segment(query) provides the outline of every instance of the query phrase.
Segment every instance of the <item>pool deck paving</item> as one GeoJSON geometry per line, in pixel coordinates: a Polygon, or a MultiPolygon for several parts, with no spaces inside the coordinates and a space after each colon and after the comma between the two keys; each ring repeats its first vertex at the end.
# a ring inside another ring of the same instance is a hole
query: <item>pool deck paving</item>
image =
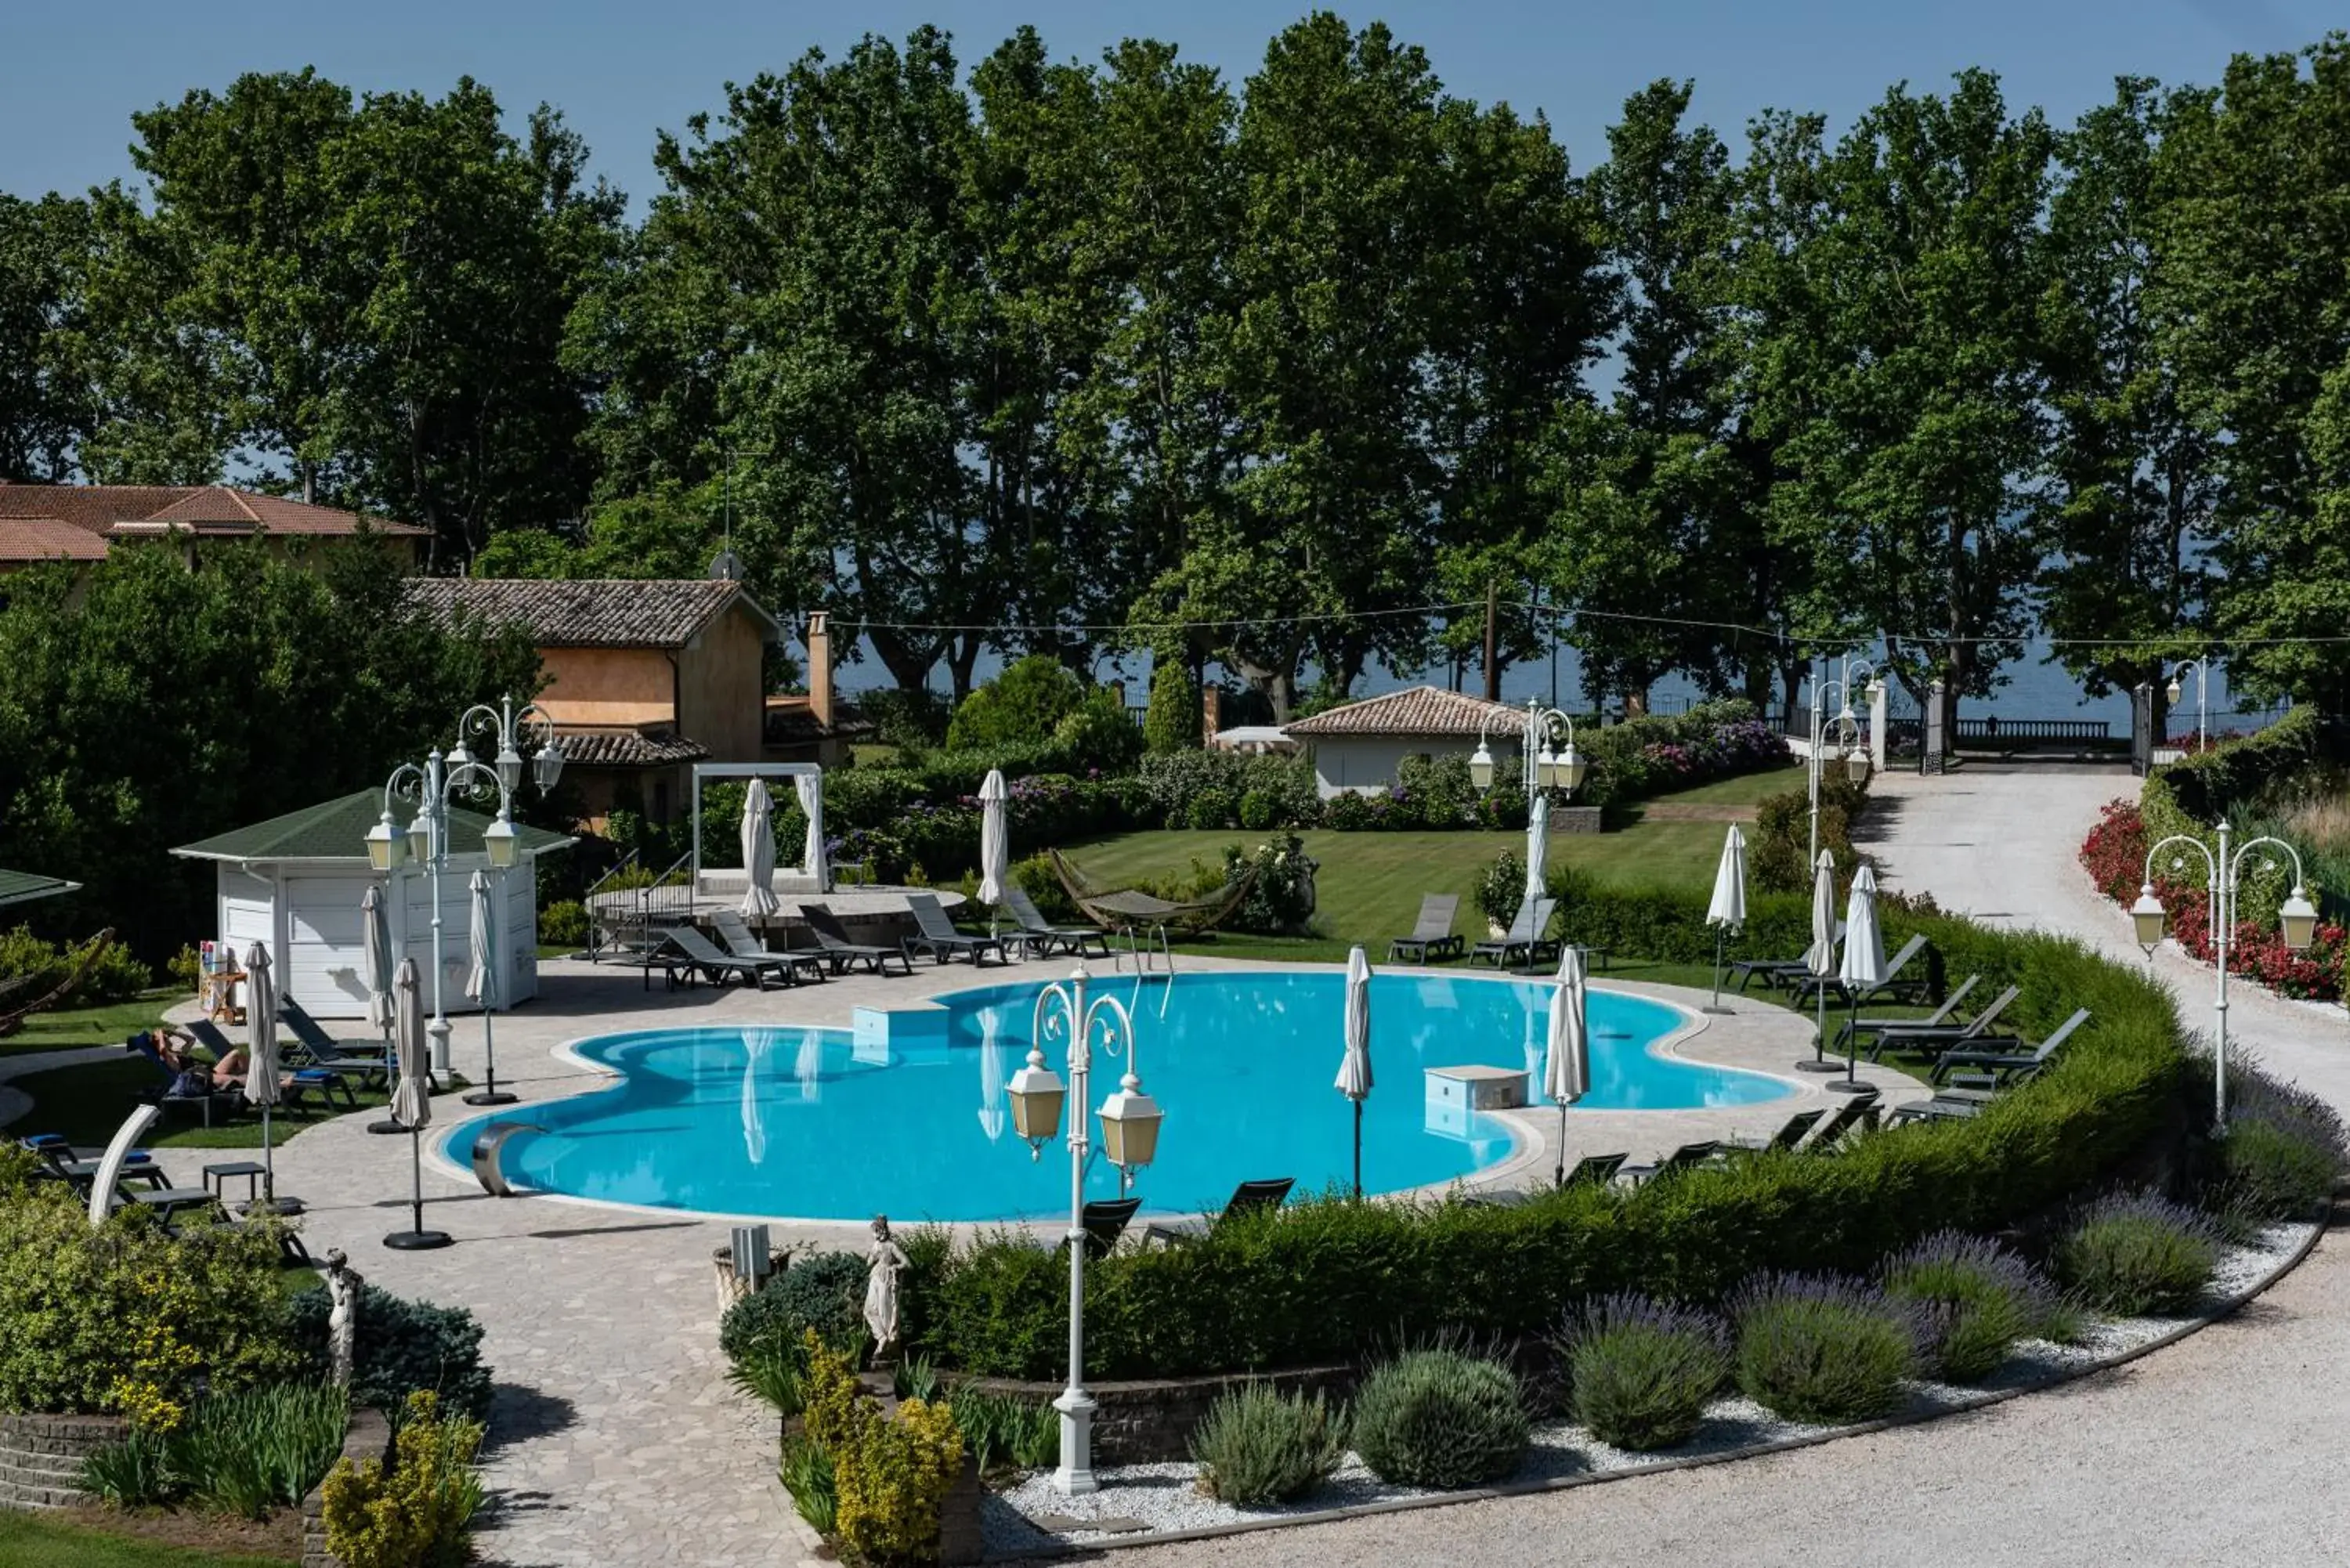
{"type": "MultiPolygon", "coordinates": [[[[725,1385],[712,1250],[729,1240],[726,1222],[550,1197],[489,1198],[469,1176],[426,1158],[425,1223],[456,1239],[442,1251],[392,1251],[382,1238],[408,1225],[407,1140],[366,1132],[374,1112],[314,1126],[276,1154],[277,1188],[306,1201],[305,1240],[316,1254],[339,1247],[371,1282],[400,1294],[469,1307],[484,1324],[484,1354],[499,1382],[487,1478],[498,1502],[479,1543],[484,1561],[523,1568],[687,1563],[720,1568],[799,1561],[804,1540],[775,1477],[772,1425],[725,1385]]],[[[500,1082],[530,1104],[585,1092],[611,1080],[556,1054],[567,1041],[626,1029],[706,1024],[848,1024],[857,1005],[906,1005],[962,986],[1002,983],[1005,970],[920,967],[913,978],[855,976],[792,990],[644,990],[637,973],[561,960],[542,964],[542,998],[495,1021],[500,1082]]],[[[1624,1148],[1638,1160],[1728,1132],[1765,1137],[1797,1108],[1831,1102],[1818,1079],[1787,1071],[1812,1042],[1810,1021],[1760,1001],[1732,998],[1733,1015],[1711,1018],[1665,1048],[1707,1062],[1773,1073],[1790,1079],[1794,1097],[1722,1112],[1576,1112],[1577,1148],[1624,1148]]],[[[1556,1116],[1526,1114],[1519,1154],[1480,1178],[1504,1186],[1549,1177],[1556,1116]]],[[[775,1241],[863,1248],[862,1222],[772,1225],[775,1241]]],[[[484,1077],[477,1021],[455,1020],[455,1066],[476,1084],[484,1077]]],[[[1861,1064],[1891,1099],[1923,1095],[1912,1079],[1861,1064]]],[[[1070,965],[1063,960],[1012,965],[1016,979],[1058,978],[1070,965]]],[[[445,1096],[434,1102],[438,1127],[477,1113],[445,1096]]],[[[1701,1005],[1704,994],[1625,983],[1623,990],[1701,1005]]],[[[1183,956],[1183,971],[1260,968],[1183,956]]],[[[1417,1083],[1380,1091],[1419,1095],[1417,1083]]]]}

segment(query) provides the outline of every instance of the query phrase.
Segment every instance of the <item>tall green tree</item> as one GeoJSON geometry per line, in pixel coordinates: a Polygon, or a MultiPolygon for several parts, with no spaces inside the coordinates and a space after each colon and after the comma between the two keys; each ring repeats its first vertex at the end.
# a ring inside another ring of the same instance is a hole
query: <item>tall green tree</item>
{"type": "Polygon", "coordinates": [[[502,527],[537,526],[580,511],[594,475],[582,444],[589,388],[560,363],[567,316],[617,246],[620,195],[585,178],[586,147],[542,106],[520,140],[505,131],[494,97],[468,79],[439,99],[400,93],[363,99],[307,71],[255,76],[134,116],[133,163],[149,185],[146,204],[112,191],[97,202],[92,298],[101,342],[92,357],[106,416],[90,440],[90,469],[109,478],[208,478],[234,462],[306,499],[372,509],[432,527],[443,556],[469,556],[502,527]]]}
{"type": "Polygon", "coordinates": [[[1438,471],[1436,593],[1443,601],[1474,607],[1442,618],[1437,641],[1458,667],[1482,657],[1483,602],[1491,586],[1498,602],[1493,681],[1513,663],[1540,656],[1551,643],[1548,618],[1526,607],[1545,587],[1550,510],[1544,484],[1546,437],[1562,405],[1586,400],[1580,373],[1600,352],[1614,292],[1601,267],[1603,235],[1594,204],[1544,120],[1522,119],[1505,104],[1485,109],[1457,99],[1442,105],[1438,126],[1441,172],[1428,395],[1430,439],[1438,471]]]}
{"type": "Polygon", "coordinates": [[[68,479],[77,469],[77,452],[94,424],[95,406],[76,373],[74,340],[86,323],[85,290],[90,243],[88,203],[52,195],[35,202],[0,193],[0,481],[53,483],[68,479]]]}
{"type": "Polygon", "coordinates": [[[1608,131],[1610,158],[1592,177],[1617,289],[1618,382],[1607,410],[1570,410],[1558,428],[1553,472],[1556,504],[1551,573],[1563,604],[1578,616],[1572,639],[1582,655],[1586,692],[1619,694],[1627,711],[1642,711],[1654,681],[1678,668],[1715,685],[1713,637],[1694,623],[1710,618],[1725,519],[1737,504],[1736,473],[1724,442],[1728,378],[1722,348],[1735,190],[1725,145],[1709,127],[1685,124],[1691,84],[1659,80],[1627,100],[1622,119],[1608,131]]]}
{"type": "Polygon", "coordinates": [[[1376,24],[1357,33],[1334,15],[1320,12],[1278,35],[1247,88],[1233,151],[1243,193],[1230,263],[1236,302],[1222,370],[1237,411],[1244,468],[1233,484],[1232,515],[1195,521],[1183,563],[1155,586],[1145,612],[1158,618],[1221,622],[1215,652],[1286,720],[1297,706],[1300,670],[1310,656],[1334,691],[1346,692],[1374,657],[1412,668],[1425,656],[1425,619],[1398,611],[1426,604],[1436,474],[1424,432],[1432,256],[1439,242],[1439,85],[1423,54],[1376,24]]]}
{"type": "Polygon", "coordinates": [[[2029,629],[2043,546],[2031,486],[2043,463],[2044,403],[2037,355],[2039,223],[2054,140],[2037,111],[2010,116],[1995,77],[1968,70],[1942,98],[1895,88],[1844,138],[1824,167],[1827,216],[1813,243],[1827,371],[1817,409],[1785,450],[1804,493],[1785,511],[1809,526],[1813,572],[1802,615],[1806,626],[1857,645],[1882,634],[1893,672],[1922,708],[1932,679],[1946,680],[1945,702],[1990,692],[2029,629]]]}
{"type": "Polygon", "coordinates": [[[2220,486],[2213,507],[2212,550],[2220,573],[2211,594],[2213,625],[2230,642],[2230,681],[2248,691],[2318,701],[2338,711],[2350,707],[2350,648],[2337,639],[2350,618],[2350,553],[2342,527],[2350,480],[2344,441],[2344,383],[2350,371],[2350,226],[2343,222],[2345,191],[2350,191],[2350,38],[2337,33],[2300,55],[2237,56],[2218,90],[2174,99],[2158,160],[2168,191],[2158,239],[2161,255],[2151,296],[2163,353],[2179,366],[2179,400],[2211,451],[2220,486]]]}
{"type": "Polygon", "coordinates": [[[2160,151],[2166,110],[2153,82],[2124,77],[2110,101],[2089,111],[2058,142],[2061,182],[2050,203],[2043,238],[2045,289],[2039,313],[2052,428],[2043,504],[2048,548],[2041,586],[2043,622],[2061,662],[2095,696],[2150,684],[2159,728],[2169,665],[2204,647],[2191,635],[2206,624],[2212,514],[2220,496],[2216,441],[2190,416],[2157,303],[2164,210],[2177,195],[2160,151]]]}

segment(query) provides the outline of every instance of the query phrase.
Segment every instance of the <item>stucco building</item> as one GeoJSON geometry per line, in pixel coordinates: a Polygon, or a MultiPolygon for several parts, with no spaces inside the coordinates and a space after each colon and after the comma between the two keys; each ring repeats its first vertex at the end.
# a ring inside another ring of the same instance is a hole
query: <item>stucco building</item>
{"type": "Polygon", "coordinates": [[[1411,755],[1471,757],[1483,734],[1502,776],[1515,776],[1524,710],[1423,684],[1337,707],[1283,727],[1287,736],[1311,748],[1319,794],[1326,800],[1342,793],[1380,794],[1396,784],[1402,761],[1411,755]]]}
{"type": "Polygon", "coordinates": [[[754,763],[764,759],[766,649],[784,633],[737,581],[722,578],[679,580],[421,579],[410,584],[410,603],[443,618],[468,616],[523,625],[536,647],[548,682],[535,699],[556,722],[566,761],[564,782],[578,793],[584,819],[598,826],[617,807],[641,811],[650,821],[667,822],[683,811],[694,762],[754,763]]]}

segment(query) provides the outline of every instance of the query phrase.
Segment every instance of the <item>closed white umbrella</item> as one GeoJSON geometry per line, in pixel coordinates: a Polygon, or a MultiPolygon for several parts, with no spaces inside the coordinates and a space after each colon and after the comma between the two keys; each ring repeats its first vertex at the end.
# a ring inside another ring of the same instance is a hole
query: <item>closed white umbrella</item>
{"type": "Polygon", "coordinates": [[[772,827],[772,802],[764,780],[754,776],[747,788],[740,830],[741,849],[747,879],[746,890],[738,909],[747,918],[763,919],[773,916],[780,906],[772,886],[775,868],[775,850],[772,827]]]}
{"type": "Polygon", "coordinates": [[[740,1092],[740,1115],[746,1158],[753,1166],[763,1165],[766,1150],[766,1137],[757,1080],[764,1059],[775,1044],[775,1033],[764,1029],[747,1029],[743,1034],[745,1059],[740,1092]]]}
{"type": "Polygon", "coordinates": [[[983,1131],[992,1143],[1000,1140],[1007,1124],[1004,1105],[1004,1054],[1001,1044],[1002,1018],[1000,1008],[990,1006],[981,1010],[980,1070],[982,1099],[977,1116],[983,1131]]]}
{"type": "Polygon", "coordinates": [[[451,1238],[444,1232],[425,1230],[421,1223],[421,1132],[432,1120],[424,1015],[415,960],[403,957],[395,972],[393,985],[395,1020],[394,1032],[400,1069],[391,1101],[392,1116],[408,1130],[411,1139],[411,1229],[386,1236],[384,1245],[398,1250],[423,1250],[449,1245],[451,1238]]]}
{"type": "Polygon", "coordinates": [[[360,907],[362,915],[362,977],[369,994],[368,1018],[379,1033],[389,1038],[394,1023],[392,991],[393,963],[385,900],[379,887],[370,883],[363,894],[360,907]]]}
{"type": "Polygon", "coordinates": [[[1549,1018],[1543,1085],[1544,1095],[1559,1107],[1560,1120],[1556,1180],[1563,1186],[1565,1174],[1566,1110],[1589,1092],[1590,1081],[1586,987],[1581,949],[1563,944],[1549,1018]]]}
{"type": "Polygon", "coordinates": [[[807,823],[803,853],[804,873],[813,879],[818,891],[830,891],[830,887],[825,844],[821,774],[799,774],[795,777],[795,794],[807,823]]]}
{"type": "Polygon", "coordinates": [[[1363,1104],[1373,1088],[1374,1077],[1369,1052],[1371,971],[1364,947],[1357,945],[1351,949],[1346,971],[1343,1032],[1344,1052],[1335,1087],[1354,1105],[1354,1194],[1358,1199],[1362,1194],[1361,1162],[1363,1104]]]}
{"type": "Polygon", "coordinates": [[[1835,973],[1837,928],[1832,854],[1825,849],[1819,854],[1814,869],[1811,928],[1812,939],[1804,959],[1818,996],[1818,1035],[1810,1071],[1833,1071],[1825,1055],[1825,999],[1826,981],[1835,973]]]}
{"type": "Polygon", "coordinates": [[[1531,804],[1527,833],[1525,899],[1534,899],[1547,897],[1547,853],[1549,808],[1546,794],[1537,793],[1531,804]]]}
{"type": "Polygon", "coordinates": [[[1732,824],[1728,827],[1706,921],[1716,929],[1717,941],[1712,1004],[1706,1011],[1712,1012],[1726,1012],[1720,1001],[1725,935],[1742,928],[1746,917],[1745,845],[1740,826],[1732,824]]]}
{"type": "Polygon", "coordinates": [[[469,971],[463,993],[479,1005],[484,1031],[485,1082],[484,1091],[465,1096],[469,1105],[490,1106],[514,1103],[516,1096],[498,1090],[495,1080],[493,1014],[501,1002],[499,921],[491,879],[485,871],[475,869],[469,881],[469,971]]]}
{"type": "Polygon", "coordinates": [[[992,906],[1001,906],[1009,878],[1009,854],[1007,812],[1008,790],[1001,770],[990,769],[978,794],[982,807],[979,899],[992,906]]]}
{"type": "Polygon", "coordinates": [[[272,1109],[281,1097],[277,1033],[278,991],[267,946],[257,941],[251,945],[245,960],[249,1041],[247,1070],[243,1092],[245,1099],[262,1109],[264,1128],[263,1196],[258,1208],[266,1212],[298,1212],[301,1205],[290,1199],[281,1206],[275,1195],[272,1109]]]}
{"type": "MultiPolygon", "coordinates": [[[[1850,888],[1846,917],[1843,955],[1838,978],[1844,985],[1853,1017],[1856,1018],[1859,999],[1885,982],[1887,968],[1881,929],[1875,903],[1877,888],[1872,867],[1864,863],[1858,869],[1850,888]]],[[[1849,1032],[1846,1078],[1829,1086],[1846,1092],[1857,1092],[1861,1085],[1856,1077],[1857,1029],[1849,1032]]]]}

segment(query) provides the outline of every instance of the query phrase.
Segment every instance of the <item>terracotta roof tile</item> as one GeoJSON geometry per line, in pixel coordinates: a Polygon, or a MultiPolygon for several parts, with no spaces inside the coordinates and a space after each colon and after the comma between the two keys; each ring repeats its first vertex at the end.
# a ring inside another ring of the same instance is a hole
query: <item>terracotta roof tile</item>
{"type": "Polygon", "coordinates": [[[1489,703],[1482,699],[1426,685],[1421,685],[1347,704],[1284,726],[1287,735],[1307,739],[1350,735],[1475,736],[1490,727],[1490,733],[1514,738],[1523,711],[1509,704],[1489,703]]]}
{"type": "Polygon", "coordinates": [[[649,733],[634,730],[587,730],[557,728],[557,742],[567,765],[617,767],[644,767],[686,763],[708,759],[711,752],[697,742],[667,733],[649,733]]]}
{"type": "Polygon", "coordinates": [[[23,563],[56,559],[79,561],[102,560],[109,550],[103,536],[55,518],[0,518],[0,563],[23,563]]]}
{"type": "Polygon", "coordinates": [[[429,529],[222,485],[168,486],[48,485],[0,483],[0,518],[46,518],[59,521],[99,535],[113,532],[134,535],[175,526],[201,533],[224,529],[242,533],[263,527],[278,535],[320,536],[351,535],[364,524],[382,534],[408,537],[428,536],[429,529]]]}
{"type": "Polygon", "coordinates": [[[435,616],[448,618],[461,607],[470,614],[492,620],[521,623],[541,647],[683,647],[728,606],[740,602],[772,629],[775,624],[736,582],[722,579],[587,579],[567,580],[418,578],[406,585],[409,603],[435,616]]]}

